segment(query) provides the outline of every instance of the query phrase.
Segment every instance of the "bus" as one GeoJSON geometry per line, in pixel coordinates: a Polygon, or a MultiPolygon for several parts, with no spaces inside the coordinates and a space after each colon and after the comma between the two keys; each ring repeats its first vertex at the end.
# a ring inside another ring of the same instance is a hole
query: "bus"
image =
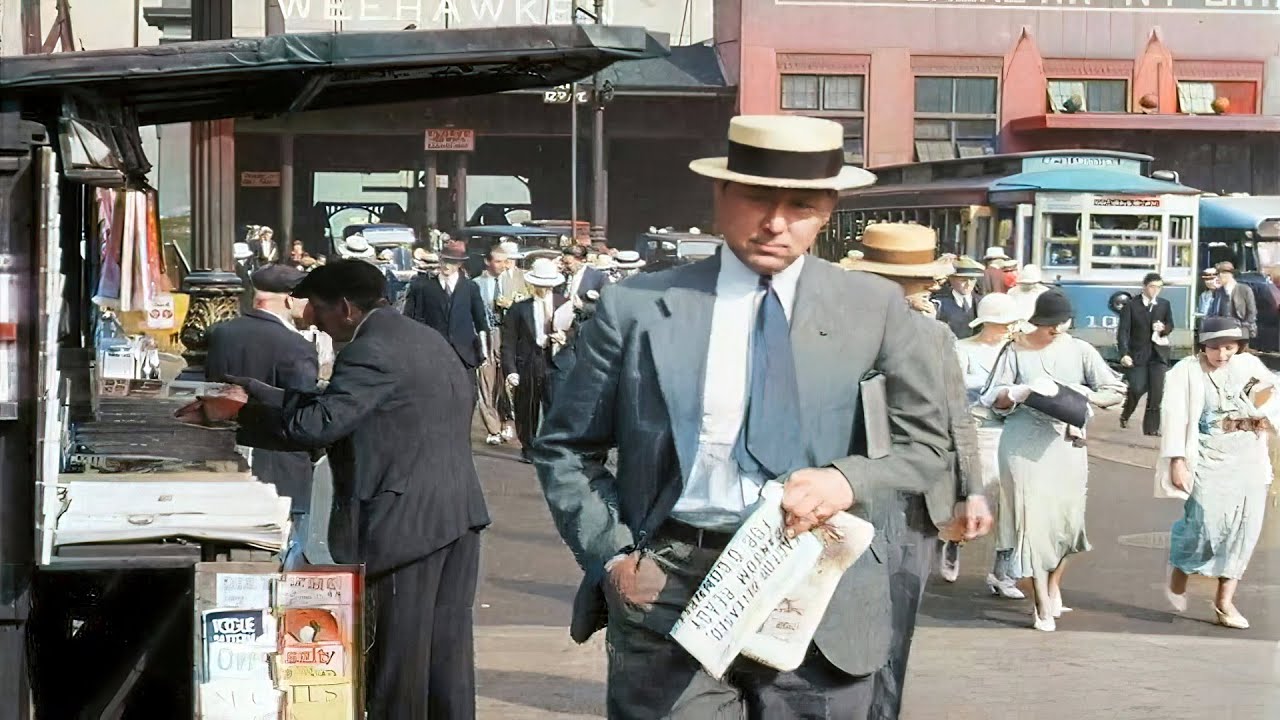
{"type": "Polygon", "coordinates": [[[1114,358],[1118,308],[1140,289],[1145,274],[1158,271],[1164,278],[1177,329],[1170,340],[1176,349],[1189,352],[1193,344],[1200,191],[1181,184],[1174,173],[1152,172],[1152,156],[1112,151],[1078,149],[983,156],[876,168],[877,184],[843,194],[831,222],[816,246],[817,254],[833,261],[858,248],[862,229],[874,222],[903,222],[927,225],[939,233],[939,252],[981,258],[988,247],[1000,247],[1021,265],[1034,264],[1042,268],[1046,283],[1057,285],[1071,298],[1076,313],[1072,333],[1114,358]]]}
{"type": "Polygon", "coordinates": [[[1255,349],[1273,353],[1280,351],[1280,292],[1273,279],[1280,276],[1280,196],[1206,195],[1200,199],[1199,267],[1209,268],[1223,261],[1232,262],[1236,269],[1238,281],[1253,288],[1258,307],[1258,336],[1250,343],[1255,349]]]}

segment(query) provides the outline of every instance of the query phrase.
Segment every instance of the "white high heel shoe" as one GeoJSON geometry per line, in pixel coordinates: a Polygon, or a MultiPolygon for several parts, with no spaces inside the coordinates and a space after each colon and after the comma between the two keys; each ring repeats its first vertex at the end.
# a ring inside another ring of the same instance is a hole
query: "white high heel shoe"
{"type": "Polygon", "coordinates": [[[1178,614],[1186,613],[1187,607],[1187,600],[1185,596],[1185,589],[1183,594],[1174,593],[1170,587],[1172,579],[1173,568],[1170,567],[1164,590],[1165,596],[1173,610],[1178,614]]]}
{"type": "Polygon", "coordinates": [[[1033,627],[1036,630],[1046,632],[1052,632],[1056,631],[1056,623],[1053,617],[1041,618],[1038,614],[1038,612],[1033,611],[1033,618],[1034,616],[1033,627]]]}
{"type": "Polygon", "coordinates": [[[1251,626],[1246,618],[1233,608],[1231,613],[1224,613],[1215,603],[1213,606],[1218,624],[1234,629],[1247,629],[1251,626]]]}
{"type": "Polygon", "coordinates": [[[1073,611],[1073,608],[1065,606],[1063,604],[1060,591],[1057,595],[1051,596],[1051,604],[1053,609],[1052,614],[1052,618],[1060,618],[1065,613],[1069,613],[1073,611]]]}
{"type": "Polygon", "coordinates": [[[989,573],[986,579],[987,585],[992,594],[998,596],[1009,599],[1025,599],[1025,594],[1016,586],[1016,582],[1010,578],[997,578],[994,574],[989,573]]]}

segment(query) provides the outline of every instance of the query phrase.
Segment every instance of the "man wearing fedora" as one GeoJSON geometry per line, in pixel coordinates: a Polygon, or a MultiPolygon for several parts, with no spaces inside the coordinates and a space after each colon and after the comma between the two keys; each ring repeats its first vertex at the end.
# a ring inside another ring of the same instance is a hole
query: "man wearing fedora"
{"type": "Polygon", "coordinates": [[[1169,301],[1159,297],[1164,285],[1162,277],[1157,273],[1149,273],[1144,277],[1142,293],[1128,301],[1120,310],[1116,334],[1118,351],[1128,386],[1126,398],[1120,417],[1121,428],[1126,427],[1144,394],[1147,398],[1142,424],[1144,435],[1157,436],[1160,430],[1161,408],[1166,374],[1170,364],[1171,344],[1168,336],[1176,329],[1169,301]]]}
{"type": "Polygon", "coordinates": [[[937,247],[937,232],[923,225],[884,223],[869,226],[862,236],[863,256],[849,265],[848,269],[875,274],[897,283],[909,306],[919,313],[908,319],[920,338],[920,349],[930,357],[941,356],[947,360],[932,367],[931,392],[940,404],[948,434],[949,446],[957,458],[951,474],[939,474],[924,491],[901,493],[898,512],[891,514],[884,529],[890,541],[888,561],[894,635],[889,662],[878,671],[875,703],[882,717],[896,717],[901,707],[910,648],[923,591],[935,556],[941,548],[943,577],[953,582],[958,568],[958,546],[953,542],[938,545],[939,530],[948,529],[948,540],[973,540],[989,531],[992,521],[982,482],[981,458],[975,422],[968,406],[963,372],[956,354],[956,338],[946,325],[937,322],[928,299],[938,277],[954,276],[953,266],[945,260],[932,260],[937,247]]]}
{"type": "Polygon", "coordinates": [[[459,240],[447,243],[440,255],[441,265],[436,276],[420,274],[412,280],[405,299],[404,314],[436,330],[448,340],[466,366],[471,369],[479,367],[487,356],[487,338],[490,325],[481,292],[474,281],[461,274],[462,264],[468,259],[465,244],[459,240]]]}
{"type": "Polygon", "coordinates": [[[980,264],[968,257],[962,257],[957,260],[948,279],[948,285],[936,297],[938,309],[937,319],[947,324],[958,339],[970,337],[974,332],[971,324],[977,316],[977,306],[979,298],[975,290],[976,283],[985,276],[985,270],[980,264]]]}
{"type": "Polygon", "coordinates": [[[992,293],[1001,293],[1006,291],[1004,264],[1010,259],[1003,247],[993,246],[988,249],[984,255],[982,261],[985,266],[982,279],[978,280],[977,289],[982,296],[992,293]]]}
{"type": "Polygon", "coordinates": [[[593,319],[582,325],[569,369],[532,452],[554,521],[585,573],[574,604],[571,634],[580,643],[605,626],[609,651],[607,698],[609,718],[893,717],[876,707],[876,673],[890,657],[896,621],[890,593],[888,525],[901,510],[900,493],[922,493],[955,470],[948,425],[935,389],[943,356],[926,348],[896,285],[862,273],[848,273],[807,253],[833,213],[837,191],[872,184],[872,174],[844,164],[842,127],[833,121],[795,116],[742,116],[730,121],[728,157],[694,160],[691,170],[715,180],[716,215],[725,244],[709,259],[632,279],[604,288],[593,319]],[[783,505],[788,533],[805,533],[843,509],[865,517],[879,528],[869,550],[844,574],[801,668],[783,673],[739,657],[722,679],[713,678],[667,633],[757,500],[764,481],[785,481],[783,505]],[[860,383],[873,370],[886,374],[893,450],[875,458],[855,454],[860,383]],[[605,458],[616,448],[618,470],[611,472],[605,458]]]}
{"type": "Polygon", "coordinates": [[[531,462],[531,450],[549,400],[548,375],[551,369],[552,355],[556,345],[563,345],[567,339],[553,326],[556,313],[567,301],[567,297],[552,290],[564,284],[565,277],[551,258],[538,258],[523,275],[531,296],[513,304],[506,314],[503,324],[501,347],[502,370],[506,384],[513,388],[516,433],[522,447],[521,459],[531,462]]]}

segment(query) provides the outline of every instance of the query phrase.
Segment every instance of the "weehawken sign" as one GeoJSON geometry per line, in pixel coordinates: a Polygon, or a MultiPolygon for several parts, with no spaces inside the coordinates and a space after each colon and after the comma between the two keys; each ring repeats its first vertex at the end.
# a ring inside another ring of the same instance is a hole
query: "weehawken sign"
{"type": "MultiPolygon", "coordinates": [[[[452,28],[568,24],[572,22],[573,0],[279,0],[286,21],[335,22],[374,26],[383,23],[415,24],[422,28],[448,27],[452,28]]],[[[607,24],[614,22],[611,3],[605,5],[603,21],[607,24]]]]}

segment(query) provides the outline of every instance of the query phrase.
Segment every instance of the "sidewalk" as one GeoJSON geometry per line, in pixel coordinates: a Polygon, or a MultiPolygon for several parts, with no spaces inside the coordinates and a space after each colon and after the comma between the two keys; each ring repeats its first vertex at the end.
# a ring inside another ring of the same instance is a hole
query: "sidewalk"
{"type": "MultiPolygon", "coordinates": [[[[903,720],[1179,720],[1201,718],[1220,720],[1261,720],[1280,717],[1280,648],[1276,643],[1204,637],[1078,632],[1037,633],[1022,629],[995,629],[920,627],[914,645],[903,720]]],[[[600,635],[584,646],[575,646],[562,628],[494,626],[477,628],[477,667],[479,690],[479,717],[483,720],[577,720],[603,718],[605,653],[600,635]]]]}

